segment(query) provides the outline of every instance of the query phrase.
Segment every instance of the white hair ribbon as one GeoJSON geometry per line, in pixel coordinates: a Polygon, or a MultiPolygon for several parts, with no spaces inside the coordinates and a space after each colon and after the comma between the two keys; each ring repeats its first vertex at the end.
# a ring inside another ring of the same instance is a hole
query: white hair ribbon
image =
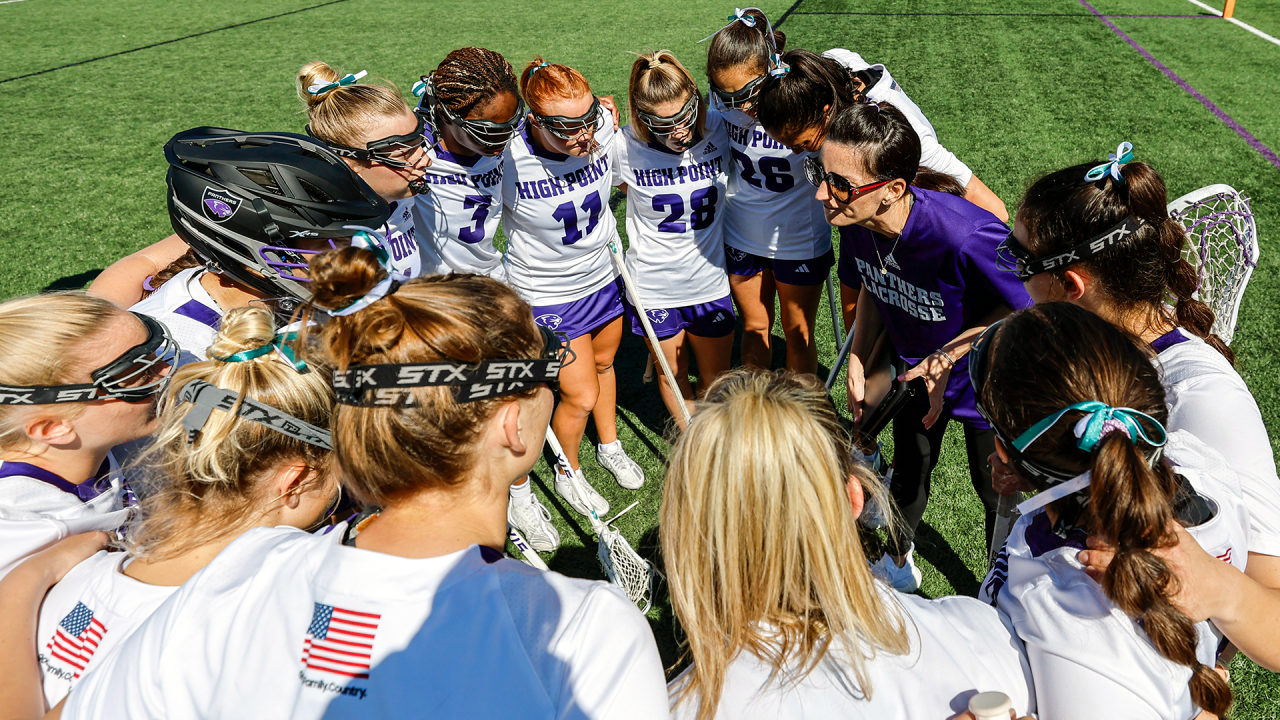
{"type": "Polygon", "coordinates": [[[388,274],[386,278],[378,283],[363,296],[345,307],[329,311],[330,316],[347,316],[364,309],[390,294],[403,282],[409,279],[409,275],[396,269],[392,265],[386,239],[383,235],[375,230],[361,226],[344,226],[344,228],[360,230],[352,237],[351,246],[369,249],[374,253],[380,265],[388,274]]]}
{"type": "MultiPolygon", "coordinates": [[[[740,8],[736,8],[734,15],[728,17],[729,23],[698,42],[704,42],[714,37],[720,32],[731,26],[736,22],[741,22],[749,27],[756,27],[757,23],[757,19],[753,16],[745,14],[751,10],[756,10],[764,14],[760,8],[750,7],[745,9],[740,8]]],[[[772,43],[772,29],[770,24],[769,29],[769,38],[772,43]]]]}
{"type": "Polygon", "coordinates": [[[1019,513],[1024,516],[1042,507],[1067,496],[1085,489],[1091,484],[1091,473],[1087,472],[1072,479],[1056,485],[1031,497],[1017,506],[1019,513]]]}
{"type": "Polygon", "coordinates": [[[1133,160],[1133,145],[1128,142],[1122,142],[1117,148],[1116,152],[1109,154],[1109,162],[1094,167],[1087,172],[1085,179],[1091,182],[1101,180],[1108,174],[1117,182],[1125,182],[1121,172],[1121,167],[1133,160]]]}
{"type": "Polygon", "coordinates": [[[339,87],[352,85],[367,75],[367,71],[362,70],[358,73],[349,73],[338,80],[333,82],[317,83],[313,84],[307,88],[307,92],[312,95],[320,95],[335,89],[339,87]]]}

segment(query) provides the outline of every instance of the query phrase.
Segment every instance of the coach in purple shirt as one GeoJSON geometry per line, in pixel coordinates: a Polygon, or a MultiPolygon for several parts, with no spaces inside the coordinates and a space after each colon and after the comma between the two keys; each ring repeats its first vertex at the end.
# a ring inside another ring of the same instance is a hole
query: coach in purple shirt
{"type": "Polygon", "coordinates": [[[904,520],[893,534],[890,552],[876,564],[898,589],[909,592],[919,587],[920,574],[913,561],[913,536],[927,505],[932,471],[937,462],[946,425],[953,419],[963,423],[971,480],[985,508],[988,540],[994,527],[997,494],[993,491],[987,458],[994,450],[994,433],[978,413],[967,371],[969,346],[987,325],[1032,302],[1016,277],[996,266],[996,248],[1010,233],[1006,225],[989,212],[960,197],[910,186],[919,169],[920,141],[905,117],[890,104],[882,103],[846,107],[831,120],[818,167],[811,168],[828,221],[839,228],[841,243],[839,274],[845,289],[858,288],[853,351],[849,364],[849,409],[859,421],[864,393],[863,369],[878,337],[884,332],[901,358],[912,367],[903,378],[920,379],[928,393],[920,393],[894,419],[895,466],[891,490],[904,520]]]}

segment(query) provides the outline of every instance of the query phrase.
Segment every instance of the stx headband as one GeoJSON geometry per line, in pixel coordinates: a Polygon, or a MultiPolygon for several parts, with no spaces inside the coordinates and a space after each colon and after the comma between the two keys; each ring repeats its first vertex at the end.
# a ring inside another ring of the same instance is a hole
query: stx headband
{"type": "Polygon", "coordinates": [[[554,389],[558,388],[558,377],[567,349],[564,342],[547,328],[538,326],[544,340],[543,357],[536,359],[509,359],[487,360],[474,365],[452,361],[412,364],[355,365],[345,370],[334,371],[332,383],[339,403],[352,406],[373,407],[406,407],[414,405],[411,389],[418,387],[453,387],[456,402],[465,403],[508,395],[525,390],[541,383],[547,383],[554,389]]]}
{"type": "Polygon", "coordinates": [[[104,398],[112,398],[133,402],[145,400],[163,392],[168,386],[170,374],[164,371],[178,352],[178,346],[163,325],[149,316],[133,313],[146,327],[148,335],[145,341],[128,349],[117,358],[90,373],[91,383],[44,386],[0,386],[0,405],[32,405],[89,402],[104,398]],[[158,373],[162,373],[149,382],[158,373]]]}
{"type": "Polygon", "coordinates": [[[1014,272],[1020,280],[1025,281],[1036,275],[1065,267],[1097,256],[1134,233],[1146,223],[1142,220],[1129,215],[1119,224],[1081,244],[1060,253],[1037,259],[1010,234],[997,248],[998,266],[1005,270],[1014,272]]]}
{"type": "Polygon", "coordinates": [[[194,404],[183,419],[183,426],[186,431],[187,444],[191,444],[208,421],[213,410],[217,409],[272,429],[287,436],[327,450],[332,450],[332,440],[330,432],[232,391],[223,389],[202,380],[193,380],[183,387],[180,396],[181,401],[194,404]]]}

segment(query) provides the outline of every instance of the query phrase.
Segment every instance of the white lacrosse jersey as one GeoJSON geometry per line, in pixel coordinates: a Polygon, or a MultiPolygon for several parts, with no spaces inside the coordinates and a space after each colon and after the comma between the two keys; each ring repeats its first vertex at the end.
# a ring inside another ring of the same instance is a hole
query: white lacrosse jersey
{"type": "Polygon", "coordinates": [[[418,245],[418,236],[414,216],[414,200],[409,198],[389,202],[391,212],[388,221],[375,229],[386,238],[392,269],[400,271],[409,279],[423,274],[423,254],[418,245]]]}
{"type": "Polygon", "coordinates": [[[607,244],[619,240],[616,220],[609,206],[614,171],[616,134],[610,114],[603,111],[594,137],[600,148],[588,156],[577,157],[545,151],[532,142],[530,123],[504,150],[503,201],[504,230],[509,241],[505,260],[509,282],[532,306],[562,304],[585,297],[613,282],[617,275],[607,244]]]}
{"type": "MultiPolygon", "coordinates": [[[[417,238],[423,257],[423,272],[427,274],[470,273],[487,275],[501,280],[505,278],[502,255],[493,244],[502,214],[502,190],[503,156],[455,155],[437,145],[427,150],[432,164],[426,169],[426,179],[430,184],[429,191],[419,195],[413,200],[417,227],[422,228],[417,238]]],[[[428,147],[437,141],[428,130],[428,147]]]]}
{"type": "Polygon", "coordinates": [[[616,586],[536,570],[478,545],[439,558],[409,559],[344,546],[330,538],[285,528],[257,528],[239,537],[174,594],[68,697],[63,718],[244,718],[399,718],[429,715],[434,718],[667,718],[663,667],[647,620],[616,586]]]}
{"type": "Polygon", "coordinates": [[[43,676],[43,686],[47,706],[52,707],[62,700],[88,671],[97,667],[162,603],[177,590],[178,586],[161,586],[144,583],[123,574],[122,567],[128,557],[126,553],[103,550],[75,567],[49,591],[41,605],[37,629],[37,653],[43,676]]]}
{"type": "Polygon", "coordinates": [[[70,535],[97,530],[113,531],[123,523],[127,513],[124,509],[124,482],[119,465],[114,457],[108,454],[107,476],[96,483],[92,478],[78,488],[50,471],[24,463],[0,461],[0,579],[29,556],[70,535]],[[92,487],[100,488],[102,492],[87,500],[82,499],[79,492],[89,493],[92,487]]]}
{"type": "Polygon", "coordinates": [[[816,198],[816,189],[806,179],[803,162],[810,153],[795,153],[769,136],[754,118],[738,110],[729,110],[720,115],[731,144],[730,153],[732,161],[726,168],[729,174],[724,243],[739,250],[764,257],[788,260],[804,260],[820,257],[832,250],[831,229],[816,198]]]}
{"type": "MultiPolygon", "coordinates": [[[[908,655],[896,656],[881,652],[866,663],[871,697],[861,689],[841,658],[842,650],[833,647],[809,675],[796,684],[792,667],[776,675],[771,665],[744,651],[729,666],[716,713],[717,720],[800,720],[804,718],[865,718],[869,720],[915,720],[923,718],[948,718],[967,709],[968,698],[977,692],[1000,691],[1008,695],[1020,717],[1036,710],[1032,680],[1021,642],[998,611],[974,599],[955,596],[931,600],[896,592],[876,581],[884,601],[901,608],[911,646],[908,655]]],[[[673,706],[672,718],[694,720],[699,710],[696,695],[673,706]]],[[[669,685],[673,704],[689,674],[688,670],[669,685]]]]}
{"type": "Polygon", "coordinates": [[[1240,475],[1241,487],[1250,512],[1250,551],[1280,557],[1280,482],[1272,449],[1257,403],[1240,375],[1223,356],[1188,330],[1179,330],[1185,339],[1160,351],[1154,362],[1160,372],[1169,409],[1168,428],[1186,430],[1222,455],[1240,475]]]}
{"type": "Polygon", "coordinates": [[[673,308],[710,302],[730,295],[723,248],[729,154],[729,143],[719,113],[708,111],[706,136],[684,152],[674,152],[659,143],[640,141],[629,124],[616,144],[615,183],[627,185],[626,226],[628,239],[627,264],[645,308],[673,308]]]}
{"type": "MultiPolygon", "coordinates": [[[[1048,529],[1049,522],[1042,508],[1018,519],[1000,556],[1007,565],[1007,578],[996,594],[997,607],[1008,615],[1025,646],[1032,671],[1041,719],[1103,717],[1172,720],[1188,720],[1198,713],[1187,686],[1192,669],[1168,660],[1156,650],[1140,626],[1107,598],[1100,585],[1088,576],[1076,557],[1083,545],[1062,540],[1048,529]]],[[[1208,523],[1187,530],[1207,552],[1243,571],[1247,557],[1248,516],[1238,490],[1238,480],[1224,462],[1195,467],[1213,452],[1186,432],[1172,432],[1165,453],[1179,474],[1185,477],[1200,495],[1212,501],[1219,511],[1208,523]]],[[[1197,624],[1197,657],[1201,663],[1213,667],[1222,635],[1207,621],[1197,624]]],[[[990,574],[982,586],[985,595],[993,579],[990,574]]]]}
{"type": "Polygon", "coordinates": [[[883,64],[869,65],[859,54],[843,49],[830,49],[822,56],[832,59],[854,72],[874,68],[880,71],[881,77],[875,85],[865,90],[866,97],[873,102],[888,102],[903,113],[920,138],[921,156],[920,164],[931,169],[955,177],[962,187],[967,186],[974,173],[951,152],[939,143],[934,128],[920,109],[906,94],[897,81],[896,82],[883,64]]]}
{"type": "Polygon", "coordinates": [[[201,284],[200,280],[207,270],[201,266],[181,271],[160,286],[157,291],[130,308],[131,311],[151,317],[164,325],[182,350],[180,364],[207,359],[207,349],[215,339],[224,311],[201,284]]]}

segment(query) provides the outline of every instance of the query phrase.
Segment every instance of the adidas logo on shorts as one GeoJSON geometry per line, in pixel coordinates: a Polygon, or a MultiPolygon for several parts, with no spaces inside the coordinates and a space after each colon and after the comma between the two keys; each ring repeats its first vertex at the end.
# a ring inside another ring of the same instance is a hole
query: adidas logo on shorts
{"type": "Polygon", "coordinates": [[[727,319],[723,311],[719,311],[715,317],[711,322],[715,323],[723,321],[727,319]]]}
{"type": "Polygon", "coordinates": [[[811,271],[807,268],[807,264],[802,264],[794,270],[798,273],[807,273],[811,271]]]}

